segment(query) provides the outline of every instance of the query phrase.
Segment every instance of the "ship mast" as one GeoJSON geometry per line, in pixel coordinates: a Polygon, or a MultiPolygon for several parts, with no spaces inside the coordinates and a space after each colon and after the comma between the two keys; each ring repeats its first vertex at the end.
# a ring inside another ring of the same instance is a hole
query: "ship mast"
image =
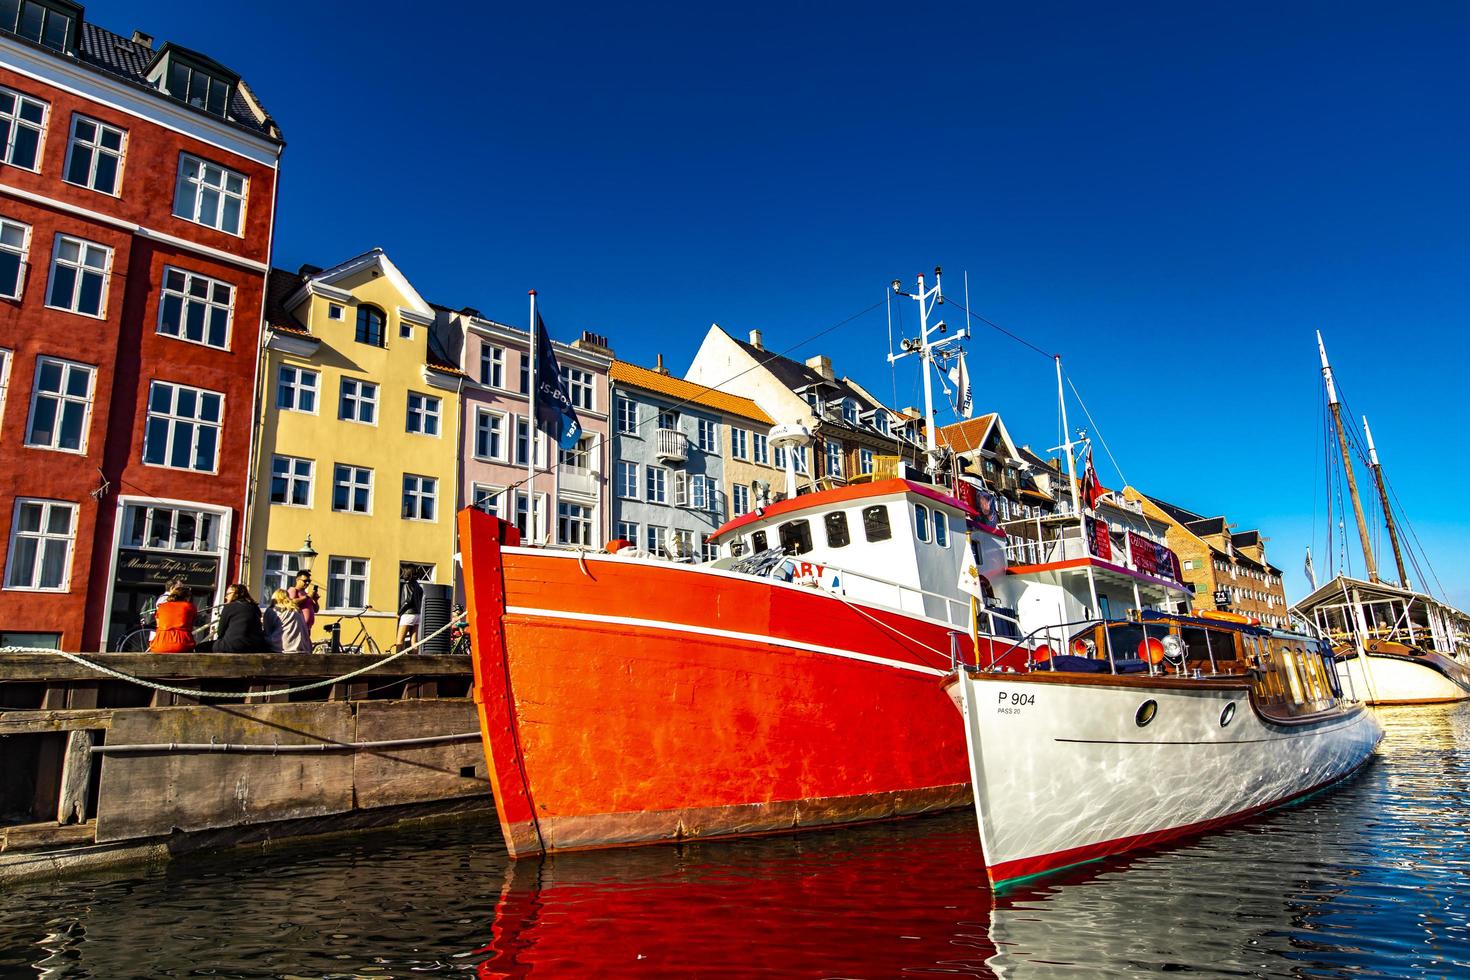
{"type": "Polygon", "coordinates": [[[1387,495],[1381,467],[1366,416],[1363,416],[1363,423],[1369,454],[1369,467],[1374,476],[1378,493],[1382,506],[1386,527],[1392,547],[1401,586],[1406,590],[1410,588],[1410,581],[1407,575],[1397,532],[1387,495]]]}
{"type": "MultiPolygon", "coordinates": [[[[932,480],[939,471],[940,452],[938,446],[932,390],[931,370],[937,370],[935,351],[946,345],[945,341],[932,341],[931,337],[945,334],[949,328],[941,318],[930,326],[929,318],[937,306],[943,303],[941,284],[941,267],[935,266],[933,287],[926,290],[925,278],[922,274],[917,277],[917,292],[904,294],[900,280],[894,279],[891,284],[894,294],[905,295],[918,302],[920,319],[919,337],[915,339],[904,338],[900,342],[901,354],[889,353],[890,364],[911,354],[918,354],[921,360],[925,405],[926,451],[926,472],[932,480]]],[[[962,335],[950,339],[957,341],[962,335]]]]}
{"type": "Polygon", "coordinates": [[[1316,333],[1323,375],[1349,490],[1354,509],[1369,581],[1375,583],[1380,581],[1372,549],[1368,530],[1351,460],[1332,373],[1320,332],[1316,333]]]}

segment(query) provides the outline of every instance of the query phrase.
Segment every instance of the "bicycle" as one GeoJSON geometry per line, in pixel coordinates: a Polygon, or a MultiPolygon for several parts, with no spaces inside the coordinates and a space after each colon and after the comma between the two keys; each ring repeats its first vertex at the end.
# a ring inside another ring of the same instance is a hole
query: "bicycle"
{"type": "Polygon", "coordinates": [[[373,607],[367,605],[349,619],[358,623],[358,632],[349,643],[342,643],[340,639],[342,623],[350,617],[345,617],[323,627],[329,636],[314,643],[311,649],[312,654],[366,654],[379,657],[383,652],[370,633],[362,617],[373,607]]]}
{"type": "Polygon", "coordinates": [[[450,643],[449,654],[460,656],[469,656],[472,652],[472,644],[467,621],[463,614],[458,614],[450,630],[450,643]]]}
{"type": "MultiPolygon", "coordinates": [[[[112,652],[129,653],[148,653],[157,628],[153,625],[154,611],[153,607],[148,607],[140,617],[141,627],[125,635],[112,652]]],[[[198,624],[192,631],[195,638],[195,649],[199,650],[208,642],[212,641],[216,618],[223,606],[217,605],[209,607],[203,611],[198,624]]]]}

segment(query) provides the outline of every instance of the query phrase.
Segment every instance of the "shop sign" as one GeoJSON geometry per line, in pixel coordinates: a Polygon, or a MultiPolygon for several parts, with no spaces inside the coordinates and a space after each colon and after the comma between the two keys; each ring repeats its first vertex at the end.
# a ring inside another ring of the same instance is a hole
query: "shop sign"
{"type": "Polygon", "coordinates": [[[156,586],[160,591],[165,584],[174,579],[179,579],[194,589],[212,592],[218,583],[220,561],[218,556],[186,556],[175,554],[123,548],[118,550],[116,577],[116,584],[124,586],[156,586]]]}

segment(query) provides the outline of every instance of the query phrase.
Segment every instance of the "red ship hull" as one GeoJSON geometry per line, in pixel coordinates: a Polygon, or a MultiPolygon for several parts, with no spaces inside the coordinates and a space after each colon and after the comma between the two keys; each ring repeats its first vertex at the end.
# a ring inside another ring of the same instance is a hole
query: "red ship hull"
{"type": "Polygon", "coordinates": [[[963,726],[941,683],[949,668],[949,626],[882,608],[858,605],[816,590],[685,565],[513,547],[515,528],[469,508],[460,514],[460,538],[472,637],[476,697],[499,818],[512,856],[695,838],[744,835],[889,818],[969,805],[968,767],[963,726]]]}

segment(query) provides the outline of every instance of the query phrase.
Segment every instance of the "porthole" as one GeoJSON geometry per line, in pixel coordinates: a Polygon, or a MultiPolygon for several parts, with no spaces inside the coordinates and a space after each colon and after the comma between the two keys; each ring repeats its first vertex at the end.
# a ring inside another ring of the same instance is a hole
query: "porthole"
{"type": "Polygon", "coordinates": [[[1146,726],[1153,721],[1157,713],[1158,706],[1156,700],[1150,699],[1141,704],[1138,709],[1135,716],[1136,725],[1141,728],[1146,726]]]}
{"type": "Polygon", "coordinates": [[[1229,702],[1222,710],[1220,717],[1220,727],[1226,727],[1232,721],[1236,708],[1235,702],[1229,702]]]}

